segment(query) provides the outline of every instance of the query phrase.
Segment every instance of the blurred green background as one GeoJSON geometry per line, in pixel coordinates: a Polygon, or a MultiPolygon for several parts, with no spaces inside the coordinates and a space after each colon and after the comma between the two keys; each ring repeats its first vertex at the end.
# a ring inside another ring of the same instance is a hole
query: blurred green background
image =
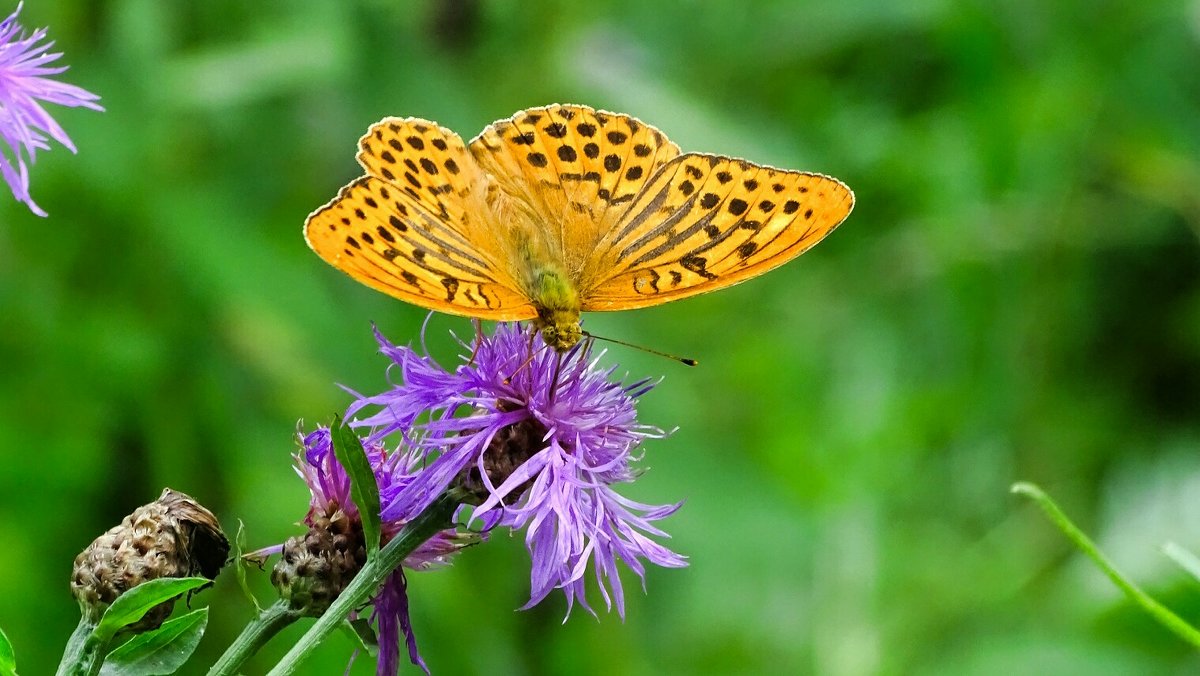
{"type": "MultiPolygon", "coordinates": [[[[667,375],[640,406],[644,421],[680,431],[645,448],[648,473],[627,493],[646,502],[687,501],[666,526],[690,568],[650,571],[646,596],[629,576],[628,620],[576,612],[564,626],[561,597],[524,613],[529,567],[520,537],[498,536],[442,572],[410,575],[413,616],[422,651],[436,673],[1172,674],[1200,670],[1199,657],[1136,610],[1008,485],[1022,479],[1040,482],[1127,571],[1190,621],[1200,621],[1200,588],[1159,552],[1168,539],[1200,551],[1200,5],[1196,1],[1116,2],[620,2],[477,1],[298,3],[61,0],[25,3],[25,26],[48,26],[71,69],[64,79],[100,94],[108,112],[53,110],[80,148],[38,156],[32,194],[51,216],[41,220],[3,194],[0,207],[0,623],[15,643],[23,674],[49,674],[78,615],[66,588],[72,557],[94,537],[169,484],[215,509],[230,532],[243,520],[253,547],[279,542],[297,532],[308,494],[289,466],[295,421],[323,422],[350,401],[335,383],[370,392],[386,385],[370,322],[400,343],[414,339],[426,313],[358,285],[311,254],[300,235],[304,217],[356,174],[355,140],[383,115],[424,116],[471,137],[489,122],[530,106],[569,101],[635,114],[684,147],[836,175],[857,191],[858,207],[841,230],[795,263],[730,290],[652,309],[588,317],[593,331],[700,359],[695,370],[616,346],[607,355],[636,377],[667,375]]],[[[202,672],[252,614],[230,574],[197,600],[215,613],[192,672],[202,672]]],[[[305,673],[341,674],[351,643],[340,636],[324,645],[305,673]]],[[[470,331],[467,321],[435,316],[429,344],[444,361],[454,354],[445,331],[470,331]]],[[[301,634],[299,625],[278,638],[246,671],[260,674],[301,634]]],[[[252,582],[269,596],[265,574],[252,582]]]]}

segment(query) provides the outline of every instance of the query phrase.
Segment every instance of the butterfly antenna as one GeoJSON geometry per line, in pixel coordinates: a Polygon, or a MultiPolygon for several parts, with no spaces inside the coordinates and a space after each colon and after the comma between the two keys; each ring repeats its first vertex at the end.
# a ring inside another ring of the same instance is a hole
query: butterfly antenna
{"type": "Polygon", "coordinates": [[[681,363],[688,366],[697,366],[699,361],[689,358],[681,357],[661,351],[616,339],[599,336],[584,330],[583,335],[596,340],[601,340],[628,347],[651,354],[667,358],[681,363]]]}

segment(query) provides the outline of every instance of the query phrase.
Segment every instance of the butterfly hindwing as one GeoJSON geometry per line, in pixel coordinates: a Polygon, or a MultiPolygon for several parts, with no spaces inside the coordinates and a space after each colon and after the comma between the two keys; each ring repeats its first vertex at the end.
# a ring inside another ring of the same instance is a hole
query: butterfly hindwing
{"type": "Polygon", "coordinates": [[[658,171],[600,243],[594,260],[608,275],[596,275],[597,283],[583,289],[583,310],[616,310],[643,307],[723,288],[765,272],[803,253],[839,225],[853,209],[853,193],[837,179],[818,174],[780,170],[722,156],[691,153],[682,155],[658,171]]]}
{"type": "Polygon", "coordinates": [[[554,105],[524,110],[488,126],[469,146],[481,168],[495,178],[504,194],[529,207],[532,222],[542,228],[550,249],[560,256],[568,269],[578,273],[585,268],[602,233],[625,210],[657,168],[680,152],[660,131],[628,115],[610,113],[576,105],[554,105]]]}
{"type": "Polygon", "coordinates": [[[500,265],[472,239],[451,224],[443,210],[433,211],[429,201],[378,176],[363,176],[343,188],[335,199],[308,217],[304,233],[309,244],[324,260],[361,282],[390,295],[425,308],[448,313],[495,320],[521,320],[536,317],[536,310],[500,265]]]}

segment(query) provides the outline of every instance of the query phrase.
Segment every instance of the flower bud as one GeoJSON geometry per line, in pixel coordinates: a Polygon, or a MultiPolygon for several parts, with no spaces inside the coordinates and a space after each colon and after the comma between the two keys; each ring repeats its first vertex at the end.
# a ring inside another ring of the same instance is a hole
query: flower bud
{"type": "Polygon", "coordinates": [[[327,512],[311,514],[309,531],[303,535],[291,537],[284,545],[281,558],[272,571],[271,580],[283,599],[287,600],[292,609],[311,617],[318,617],[323,614],[364,565],[366,561],[365,542],[361,522],[350,517],[332,502],[327,512]]]}

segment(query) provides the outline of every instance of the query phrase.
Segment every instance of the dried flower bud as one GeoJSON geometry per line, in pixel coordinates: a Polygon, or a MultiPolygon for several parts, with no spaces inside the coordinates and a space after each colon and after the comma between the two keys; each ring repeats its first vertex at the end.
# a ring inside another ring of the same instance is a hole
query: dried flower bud
{"type": "Polygon", "coordinates": [[[323,614],[364,565],[366,561],[365,539],[360,521],[347,515],[332,502],[325,513],[315,513],[310,516],[311,526],[306,534],[290,538],[284,545],[281,559],[273,569],[271,579],[282,598],[288,601],[291,608],[310,617],[318,617],[323,614]]]}
{"type": "MultiPolygon", "coordinates": [[[[70,587],[86,617],[95,623],[105,610],[124,592],[146,581],[161,578],[201,575],[213,580],[224,565],[229,551],[229,543],[212,513],[186,494],[166,488],[158,500],[137,508],[118,525],[100,536],[76,557],[70,587]]],[[[174,603],[174,598],[157,606],[129,629],[140,632],[157,628],[171,613],[174,603]]]]}

